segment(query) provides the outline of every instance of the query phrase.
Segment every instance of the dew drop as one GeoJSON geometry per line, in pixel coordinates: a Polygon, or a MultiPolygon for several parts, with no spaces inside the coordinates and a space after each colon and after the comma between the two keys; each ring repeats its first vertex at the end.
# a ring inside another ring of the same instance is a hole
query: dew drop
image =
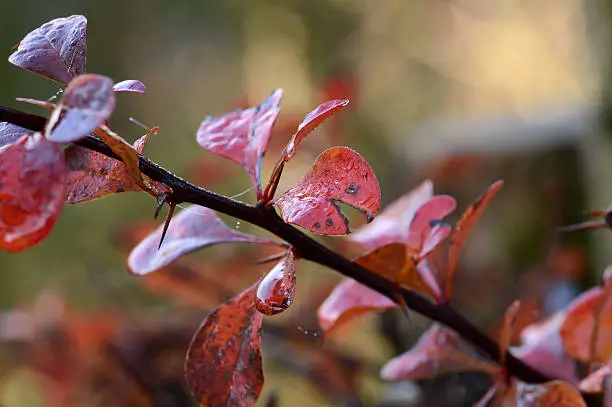
{"type": "Polygon", "coordinates": [[[256,307],[258,311],[266,315],[275,315],[284,311],[293,303],[295,292],[295,283],[296,285],[294,256],[290,251],[278,264],[267,273],[259,284],[256,295],[256,307]]]}

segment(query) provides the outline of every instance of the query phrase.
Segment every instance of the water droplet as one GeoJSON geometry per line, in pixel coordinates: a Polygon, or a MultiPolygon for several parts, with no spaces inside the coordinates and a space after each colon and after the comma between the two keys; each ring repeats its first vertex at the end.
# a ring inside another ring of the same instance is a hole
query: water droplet
{"type": "Polygon", "coordinates": [[[258,311],[266,315],[275,315],[285,310],[293,303],[295,292],[295,286],[296,282],[295,273],[295,267],[293,254],[290,251],[273,269],[268,272],[259,284],[256,295],[256,307],[258,311]]]}
{"type": "Polygon", "coordinates": [[[236,224],[235,229],[239,229],[240,225],[240,221],[236,221],[236,224]]]}

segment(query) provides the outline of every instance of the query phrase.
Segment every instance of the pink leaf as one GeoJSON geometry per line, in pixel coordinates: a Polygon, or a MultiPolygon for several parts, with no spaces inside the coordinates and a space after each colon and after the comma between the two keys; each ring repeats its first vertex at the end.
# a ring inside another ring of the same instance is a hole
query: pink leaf
{"type": "Polygon", "coordinates": [[[81,15],[74,15],[69,17],[55,19],[30,32],[19,44],[17,50],[9,58],[9,62],[16,66],[43,76],[65,85],[77,76],[86,73],[86,35],[87,19],[81,15]]]}
{"type": "Polygon", "coordinates": [[[207,117],[201,124],[197,132],[197,141],[203,148],[236,162],[245,168],[257,190],[258,199],[261,197],[261,164],[270,138],[273,125],[280,111],[279,104],[282,97],[282,89],[277,89],[263,102],[259,106],[245,110],[240,110],[217,117],[207,117]]]}
{"type": "Polygon", "coordinates": [[[132,273],[139,275],[147,274],[171,263],[180,257],[194,251],[207,246],[221,243],[238,242],[266,244],[277,244],[268,240],[236,231],[230,228],[219,218],[213,210],[195,205],[181,211],[176,217],[172,219],[161,247],[157,249],[164,229],[162,225],[134,248],[128,259],[128,266],[132,273]]]}
{"type": "Polygon", "coordinates": [[[356,152],[346,147],[332,147],[321,154],[300,182],[292,187],[279,198],[276,203],[280,209],[282,218],[287,222],[298,225],[316,233],[327,235],[342,235],[350,232],[348,221],[338,208],[338,202],[342,202],[352,206],[364,213],[370,219],[379,211],[380,201],[380,187],[374,173],[368,163],[356,152]]]}
{"type": "Polygon", "coordinates": [[[560,328],[564,320],[565,315],[562,313],[558,313],[542,322],[526,327],[521,334],[522,345],[511,348],[511,353],[527,364],[547,375],[564,379],[574,383],[578,383],[575,362],[565,351],[560,334],[560,328]]]}
{"type": "Polygon", "coordinates": [[[394,242],[407,244],[413,251],[421,252],[421,258],[428,254],[448,236],[448,227],[438,222],[455,209],[456,204],[454,199],[448,196],[433,196],[433,184],[428,179],[407,194],[396,200],[370,223],[362,227],[351,235],[350,239],[368,248],[376,248],[394,242]]]}
{"type": "Polygon", "coordinates": [[[65,91],[59,104],[50,119],[46,133],[49,140],[56,142],[72,142],[84,137],[98,128],[111,116],[115,106],[115,98],[113,90],[113,83],[111,79],[100,75],[86,74],[78,77],[71,81],[65,91]],[[54,116],[59,119],[59,113],[66,112],[55,127],[53,122],[54,116]]]}
{"type": "Polygon", "coordinates": [[[444,374],[471,371],[481,371],[496,377],[499,373],[499,369],[496,365],[471,355],[466,351],[458,336],[452,331],[436,323],[431,326],[421,337],[415,346],[405,353],[390,360],[381,370],[381,379],[392,381],[425,379],[444,374]]]}
{"type": "Polygon", "coordinates": [[[317,312],[320,327],[328,334],[342,324],[355,317],[371,311],[382,310],[392,308],[398,306],[393,301],[379,293],[359,283],[352,279],[346,279],[339,283],[319,308],[317,312]]]}
{"type": "Polygon", "coordinates": [[[125,92],[136,93],[140,94],[145,93],[146,89],[145,85],[141,81],[135,80],[125,80],[114,84],[113,89],[116,92],[125,92]]]}

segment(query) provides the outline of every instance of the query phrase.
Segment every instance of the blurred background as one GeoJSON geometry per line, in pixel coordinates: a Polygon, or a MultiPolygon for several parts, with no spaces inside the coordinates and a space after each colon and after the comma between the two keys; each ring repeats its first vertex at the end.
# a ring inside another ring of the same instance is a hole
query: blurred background
{"type": "MultiPolygon", "coordinates": [[[[114,80],[139,79],[148,86],[145,95],[120,95],[111,126],[130,142],[145,132],[127,119],[162,128],[149,142],[144,154],[188,180],[229,196],[249,189],[250,181],[238,166],[200,149],[194,135],[203,117],[257,104],[276,88],[284,88],[282,109],[263,168],[268,175],[281,148],[306,113],[327,98],[349,98],[352,104],[313,134],[284,174],[280,190],[299,180],[319,153],[331,145],[344,144],[358,151],[371,163],[381,183],[385,205],[428,178],[434,181],[436,192],[455,195],[460,207],[453,220],[497,178],[507,182],[478,224],[463,255],[454,302],[473,321],[494,335],[506,307],[515,297],[524,301],[519,321],[524,326],[556,311],[587,287],[599,282],[604,267],[610,262],[612,242],[608,230],[557,234],[556,227],[586,220],[588,211],[606,208],[612,196],[611,96],[612,14],[605,0],[418,0],[408,1],[322,0],[169,2],[162,0],[20,1],[3,3],[0,15],[0,45],[7,56],[27,32],[54,18],[83,13],[88,19],[88,72],[111,76],[114,80]]],[[[126,193],[66,208],[48,240],[16,256],[0,252],[0,341],[0,405],[4,407],[41,406],[186,406],[192,403],[182,384],[182,362],[190,337],[210,309],[254,282],[267,267],[248,264],[270,253],[243,245],[215,247],[190,256],[173,268],[141,279],[129,275],[124,264],[129,250],[159,222],[152,219],[156,203],[146,194],[126,193]]],[[[486,378],[475,375],[455,375],[417,383],[384,383],[377,378],[383,362],[409,348],[430,322],[415,315],[411,325],[396,311],[370,316],[323,343],[316,321],[316,309],[339,278],[335,272],[299,263],[296,303],[282,316],[266,319],[264,342],[266,384],[258,406],[470,406],[489,386],[486,378]]],[[[43,114],[34,107],[18,105],[14,97],[48,99],[59,90],[54,83],[5,63],[0,65],[0,103],[43,114]]],[[[260,233],[247,225],[225,218],[233,228],[260,233]]],[[[342,249],[342,239],[324,239],[329,244],[342,249]]],[[[253,203],[253,194],[239,197],[253,203]]]]}

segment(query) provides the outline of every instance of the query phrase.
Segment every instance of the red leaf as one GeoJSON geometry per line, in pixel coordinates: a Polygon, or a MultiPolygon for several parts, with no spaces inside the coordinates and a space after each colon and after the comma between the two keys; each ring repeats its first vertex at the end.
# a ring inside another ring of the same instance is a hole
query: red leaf
{"type": "Polygon", "coordinates": [[[585,407],[587,406],[580,394],[573,386],[566,382],[556,380],[543,384],[527,384],[522,382],[518,382],[516,399],[517,403],[517,407],[585,407]]]}
{"type": "MultiPolygon", "coordinates": [[[[68,170],[65,204],[76,204],[100,198],[117,193],[131,191],[142,191],[142,187],[135,183],[122,162],[82,147],[71,144],[65,151],[66,162],[68,170]]],[[[151,132],[149,132],[134,143],[134,148],[138,153],[142,153],[145,143],[151,132]]],[[[156,195],[170,191],[162,184],[148,180],[156,195]]]]}
{"type": "Polygon", "coordinates": [[[51,117],[46,132],[46,137],[55,142],[72,142],[84,137],[102,125],[111,115],[115,106],[115,98],[113,90],[113,83],[111,79],[100,75],[86,74],[73,79],[65,90],[61,100],[51,117]],[[64,111],[65,113],[57,125],[54,123],[64,111]]]}
{"type": "Polygon", "coordinates": [[[163,225],[134,248],[128,259],[128,266],[132,273],[139,275],[147,274],[171,263],[180,257],[201,248],[214,244],[234,242],[242,242],[264,244],[277,244],[268,240],[236,231],[230,228],[219,218],[213,210],[195,205],[193,205],[182,211],[171,221],[162,245],[158,251],[158,247],[162,233],[163,225]]]}
{"type": "Polygon", "coordinates": [[[295,156],[298,146],[305,138],[309,134],[325,120],[349,104],[349,100],[330,100],[322,104],[305,116],[304,120],[300,123],[297,130],[292,136],[290,140],[285,147],[281,156],[275,166],[265,190],[264,198],[268,200],[272,200],[278,184],[284,165],[295,156]]]}
{"type": "Polygon", "coordinates": [[[17,50],[9,58],[10,63],[21,68],[49,78],[65,85],[77,76],[86,73],[86,33],[87,21],[85,17],[80,15],[74,15],[69,17],[55,19],[30,32],[19,44],[17,50]]]}
{"type": "Polygon", "coordinates": [[[266,315],[275,315],[284,311],[292,304],[294,300],[296,279],[295,276],[295,260],[293,252],[290,249],[277,265],[264,276],[258,286],[256,296],[256,307],[258,311],[266,315]]]}
{"type": "Polygon", "coordinates": [[[433,186],[430,180],[426,180],[416,188],[392,203],[370,223],[362,227],[349,237],[350,239],[368,248],[375,248],[394,242],[406,244],[415,251],[419,252],[418,248],[422,249],[421,257],[432,251],[448,234],[448,227],[437,222],[442,219],[454,210],[456,206],[455,200],[447,196],[433,196],[433,186]]]}
{"type": "Polygon", "coordinates": [[[363,285],[352,279],[346,279],[339,283],[334,289],[320,307],[317,312],[320,327],[328,334],[344,323],[355,317],[371,311],[378,311],[395,307],[398,305],[381,294],[363,285]]]}
{"type": "Polygon", "coordinates": [[[284,161],[287,162],[295,156],[297,147],[304,139],[310,133],[324,121],[341,109],[349,105],[349,100],[330,100],[320,105],[315,109],[306,115],[304,119],[300,124],[298,128],[285,148],[284,155],[284,161]]]}
{"type": "Polygon", "coordinates": [[[145,93],[146,87],[141,81],[135,80],[125,80],[114,84],[113,89],[114,92],[123,92],[136,93],[140,94],[145,93]]]}
{"type": "Polygon", "coordinates": [[[332,147],[321,154],[300,182],[279,197],[276,203],[280,209],[282,218],[288,223],[295,224],[317,233],[327,235],[342,235],[350,232],[348,221],[339,208],[337,202],[342,202],[352,206],[365,213],[368,218],[372,218],[379,211],[380,201],[380,187],[374,173],[368,163],[356,152],[346,147],[332,147]]]}
{"type": "Polygon", "coordinates": [[[38,243],[46,237],[54,225],[60,213],[62,207],[65,188],[66,167],[61,149],[58,145],[50,142],[39,133],[29,136],[24,136],[0,150],[0,248],[12,252],[19,252],[38,243]]]}
{"type": "Polygon", "coordinates": [[[503,185],[503,181],[497,181],[489,187],[485,194],[476,200],[473,204],[468,207],[457,224],[454,232],[451,238],[451,245],[449,251],[449,263],[446,280],[446,300],[450,301],[452,290],[454,273],[458,262],[459,255],[471,231],[484,210],[488,205],[490,201],[497,193],[503,185]]]}
{"type": "Polygon", "coordinates": [[[5,146],[14,142],[21,137],[31,132],[24,128],[8,123],[4,122],[0,122],[0,148],[5,146]]]}
{"type": "Polygon", "coordinates": [[[185,362],[185,378],[192,394],[202,406],[235,406],[246,407],[254,405],[258,398],[264,383],[262,364],[260,329],[262,325],[263,315],[254,308],[255,285],[216,309],[206,318],[192,339],[185,362]]]}
{"type": "Polygon", "coordinates": [[[395,381],[425,379],[444,374],[471,371],[480,371],[495,376],[499,375],[499,368],[494,364],[471,355],[466,351],[458,336],[452,331],[437,324],[433,324],[421,337],[415,346],[405,353],[390,360],[381,370],[381,377],[385,380],[395,381]]]}
{"type": "Polygon", "coordinates": [[[530,325],[524,329],[521,335],[521,345],[511,349],[511,353],[525,363],[547,375],[554,377],[558,377],[573,383],[577,383],[576,363],[565,351],[559,330],[564,319],[564,313],[558,313],[539,323],[530,325]]]}
{"type": "Polygon", "coordinates": [[[610,288],[595,287],[581,294],[566,308],[565,317],[560,329],[563,344],[570,355],[584,362],[604,362],[612,358],[612,302],[609,297],[610,288]],[[595,330],[597,320],[599,324],[595,330]]]}
{"type": "Polygon", "coordinates": [[[204,148],[212,152],[234,161],[243,166],[252,180],[257,191],[258,199],[261,198],[261,164],[270,138],[272,127],[280,111],[279,104],[282,97],[282,89],[277,89],[263,102],[259,106],[245,110],[238,110],[219,117],[207,117],[201,124],[197,132],[197,141],[204,148]]]}

